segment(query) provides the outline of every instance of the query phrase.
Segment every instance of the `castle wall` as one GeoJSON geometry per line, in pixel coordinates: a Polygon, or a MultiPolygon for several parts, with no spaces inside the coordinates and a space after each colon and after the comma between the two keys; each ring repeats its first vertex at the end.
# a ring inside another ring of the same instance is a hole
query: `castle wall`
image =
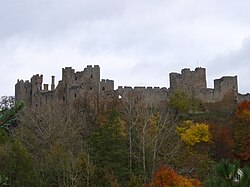
{"type": "Polygon", "coordinates": [[[83,71],[79,72],[75,72],[75,70],[70,67],[64,68],[62,70],[62,79],[59,83],[55,91],[55,94],[57,99],[65,102],[72,102],[79,97],[94,96],[95,96],[97,100],[100,93],[100,70],[99,66],[87,66],[83,71]]]}
{"type": "Polygon", "coordinates": [[[117,90],[116,91],[116,95],[118,95],[121,100],[127,101],[131,98],[137,97],[137,98],[141,100],[147,104],[155,106],[159,106],[166,105],[169,97],[169,90],[166,88],[154,87],[134,87],[134,88],[126,86],[124,87],[119,86],[117,90]]]}
{"type": "Polygon", "coordinates": [[[55,78],[53,75],[52,77],[51,91],[48,84],[43,84],[43,75],[33,75],[30,81],[18,80],[15,86],[15,92],[16,100],[23,100],[28,106],[36,107],[46,103],[50,100],[67,103],[73,103],[78,99],[86,101],[91,108],[97,108],[100,99],[106,99],[119,98],[124,101],[129,100],[130,97],[137,97],[147,103],[160,106],[167,103],[170,93],[178,90],[184,92],[191,98],[200,100],[204,103],[224,103],[222,102],[226,97],[227,103],[232,100],[232,103],[239,102],[246,100],[250,101],[250,94],[242,95],[238,93],[237,76],[231,77],[232,76],[227,76],[214,80],[214,89],[210,88],[207,88],[206,77],[206,72],[205,68],[196,68],[194,72],[189,69],[184,69],[179,73],[170,73],[170,88],[148,87],[123,87],[119,86],[117,90],[114,89],[114,80],[104,79],[100,80],[100,67],[96,65],[94,66],[88,66],[82,71],[76,72],[70,67],[62,68],[62,80],[59,81],[57,86],[55,86],[55,78]]]}
{"type": "Polygon", "coordinates": [[[195,88],[196,89],[200,89],[205,88],[207,87],[206,78],[206,72],[205,68],[196,68],[195,71],[189,71],[191,70],[186,68],[181,71],[181,74],[177,73],[170,73],[170,89],[177,90],[182,89],[180,90],[186,89],[184,90],[190,91],[195,88]]]}
{"type": "Polygon", "coordinates": [[[28,81],[18,80],[15,86],[15,99],[18,101],[22,100],[29,105],[31,105],[32,97],[32,87],[30,82],[28,81]]]}
{"type": "Polygon", "coordinates": [[[250,101],[250,94],[248,93],[246,94],[238,94],[238,103],[240,103],[244,101],[250,101]]]}
{"type": "Polygon", "coordinates": [[[193,98],[193,97],[201,99],[203,98],[203,94],[199,91],[202,89],[206,89],[207,88],[206,77],[206,72],[205,68],[196,68],[195,71],[190,71],[190,69],[186,68],[184,69],[182,69],[181,74],[177,73],[170,73],[170,89],[171,91],[175,91],[178,90],[183,92],[189,96],[189,97],[193,98]]]}
{"type": "Polygon", "coordinates": [[[213,103],[221,101],[227,95],[231,95],[233,100],[237,101],[238,99],[238,91],[237,76],[231,77],[233,76],[225,76],[220,79],[218,79],[214,80],[214,89],[208,88],[207,89],[206,78],[206,73],[205,68],[196,68],[195,71],[190,71],[190,69],[182,69],[181,74],[177,73],[170,73],[170,90],[173,91],[178,90],[183,92],[187,94],[189,97],[198,99],[205,103],[213,103]]]}
{"type": "Polygon", "coordinates": [[[75,70],[70,67],[62,68],[62,80],[58,84],[56,88],[54,82],[54,75],[52,78],[51,90],[47,89],[49,88],[48,84],[44,84],[44,90],[42,86],[43,84],[43,76],[38,74],[33,76],[30,81],[25,82],[22,80],[17,82],[15,86],[15,92],[16,100],[20,100],[24,101],[28,105],[33,107],[37,107],[45,103],[49,100],[55,100],[61,102],[71,103],[78,98],[83,98],[92,102],[93,100],[97,101],[91,105],[96,105],[98,99],[100,94],[100,70],[99,66],[87,66],[83,71],[79,72],[75,72],[75,70]]]}
{"type": "Polygon", "coordinates": [[[237,76],[232,77],[230,76],[225,76],[220,79],[218,79],[214,80],[214,99],[215,97],[217,101],[222,100],[225,95],[232,95],[234,100],[238,100],[238,91],[237,76]]]}
{"type": "Polygon", "coordinates": [[[103,99],[110,98],[114,97],[114,81],[112,80],[106,79],[102,79],[100,83],[100,90],[101,96],[103,99]]]}

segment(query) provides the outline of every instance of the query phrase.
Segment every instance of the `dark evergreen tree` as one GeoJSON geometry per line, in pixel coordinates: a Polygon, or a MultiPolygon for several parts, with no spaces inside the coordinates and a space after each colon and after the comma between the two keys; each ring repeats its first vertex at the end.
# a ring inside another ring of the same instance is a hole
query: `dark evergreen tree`
{"type": "Polygon", "coordinates": [[[109,116],[108,122],[104,124],[100,124],[99,128],[94,132],[90,139],[90,145],[92,149],[92,158],[96,167],[96,174],[98,178],[98,185],[111,186],[111,180],[115,181],[115,180],[119,183],[124,184],[128,179],[128,170],[129,172],[127,161],[125,141],[125,134],[120,120],[119,113],[113,110],[109,116]]]}

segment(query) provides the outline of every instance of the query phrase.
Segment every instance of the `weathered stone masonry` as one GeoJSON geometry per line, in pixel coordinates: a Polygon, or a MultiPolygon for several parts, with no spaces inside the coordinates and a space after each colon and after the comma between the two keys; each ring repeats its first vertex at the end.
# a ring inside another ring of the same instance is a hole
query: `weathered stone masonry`
{"type": "MultiPolygon", "coordinates": [[[[48,100],[52,100],[60,102],[72,103],[75,100],[80,97],[89,100],[97,100],[113,97],[118,97],[122,99],[128,99],[129,95],[133,94],[139,94],[143,95],[144,99],[156,103],[154,104],[159,104],[168,100],[170,93],[177,90],[181,91],[194,98],[203,101],[201,102],[211,104],[221,102],[227,96],[233,103],[237,103],[246,100],[250,101],[250,94],[243,95],[238,93],[237,76],[225,76],[220,79],[214,80],[214,88],[207,88],[206,75],[206,68],[196,68],[194,72],[187,68],[182,70],[181,73],[170,73],[170,88],[148,87],[124,87],[120,86],[115,91],[114,86],[114,80],[100,79],[100,67],[96,65],[94,66],[87,66],[83,71],[77,72],[70,67],[62,68],[62,80],[59,81],[57,86],[55,86],[55,77],[52,75],[50,90],[48,84],[43,84],[43,75],[35,75],[28,81],[18,80],[15,86],[15,94],[16,100],[23,100],[28,106],[35,107],[45,104],[48,100]]],[[[98,102],[93,102],[93,105],[98,105],[98,102]]]]}

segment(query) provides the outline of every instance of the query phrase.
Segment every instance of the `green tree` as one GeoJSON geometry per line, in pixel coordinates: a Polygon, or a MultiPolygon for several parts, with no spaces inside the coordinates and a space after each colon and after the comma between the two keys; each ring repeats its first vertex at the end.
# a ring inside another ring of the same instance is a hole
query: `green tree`
{"type": "Polygon", "coordinates": [[[16,118],[19,112],[23,109],[24,105],[24,103],[20,102],[18,103],[16,103],[13,107],[9,108],[1,108],[0,111],[0,128],[2,128],[6,130],[9,130],[11,127],[16,125],[16,118]]]}
{"type": "Polygon", "coordinates": [[[217,164],[215,169],[216,171],[215,176],[209,179],[206,185],[206,186],[211,187],[248,187],[250,184],[250,169],[246,167],[245,166],[242,170],[240,167],[240,163],[239,161],[235,161],[232,163],[229,162],[229,160],[222,159],[220,163],[217,164]]]}
{"type": "Polygon", "coordinates": [[[1,97],[0,106],[0,161],[1,159],[0,166],[0,185],[6,185],[8,184],[13,185],[24,186],[30,184],[34,184],[33,170],[32,166],[31,159],[25,148],[22,146],[20,142],[14,141],[13,137],[11,137],[9,133],[12,128],[17,125],[17,116],[22,109],[24,105],[23,103],[18,103],[14,104],[14,97],[1,97]],[[14,168],[19,166],[21,168],[14,168]],[[29,178],[29,174],[30,176],[32,178],[29,178]],[[14,161],[17,160],[19,161],[14,161]]]}
{"type": "Polygon", "coordinates": [[[95,165],[96,165],[96,174],[98,178],[98,185],[111,186],[110,179],[116,181],[118,177],[118,183],[124,184],[128,178],[128,166],[126,160],[127,156],[126,155],[125,135],[123,127],[118,112],[113,110],[109,115],[108,122],[104,124],[100,124],[99,128],[94,132],[90,138],[90,146],[92,149],[91,155],[95,165]]]}
{"type": "Polygon", "coordinates": [[[9,164],[8,163],[10,175],[9,178],[10,185],[15,186],[35,186],[37,181],[36,182],[36,177],[34,169],[32,160],[30,155],[27,151],[25,147],[19,141],[15,141],[11,148],[9,164]]]}
{"type": "Polygon", "coordinates": [[[249,187],[250,183],[250,168],[249,167],[245,167],[241,170],[242,172],[242,177],[240,178],[239,185],[242,187],[249,187]]]}
{"type": "Polygon", "coordinates": [[[170,99],[169,101],[170,107],[171,107],[178,111],[176,112],[183,113],[188,113],[190,105],[191,105],[191,101],[190,100],[186,94],[180,91],[176,91],[174,92],[170,95],[170,99]]]}
{"type": "Polygon", "coordinates": [[[9,140],[11,139],[9,138],[4,130],[0,128],[0,186],[8,184],[9,180],[8,176],[10,172],[9,171],[9,166],[8,168],[10,153],[11,145],[9,140]]]}

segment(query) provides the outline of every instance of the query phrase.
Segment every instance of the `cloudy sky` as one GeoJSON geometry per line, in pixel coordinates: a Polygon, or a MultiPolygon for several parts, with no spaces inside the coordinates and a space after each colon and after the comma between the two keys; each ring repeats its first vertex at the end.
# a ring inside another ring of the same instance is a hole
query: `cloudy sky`
{"type": "Polygon", "coordinates": [[[77,71],[81,71],[88,65],[98,64],[101,68],[101,78],[115,79],[115,86],[122,85],[129,85],[169,87],[169,72],[179,72],[183,68],[195,69],[196,66],[207,67],[207,82],[209,87],[213,87],[213,79],[222,77],[224,75],[238,75],[239,91],[243,93],[250,92],[250,4],[249,0],[149,0],[0,0],[0,95],[14,95],[14,85],[18,79],[29,80],[33,74],[44,74],[44,83],[50,83],[50,75],[56,75],[56,81],[61,80],[61,68],[68,66],[72,67],[77,71]]]}

